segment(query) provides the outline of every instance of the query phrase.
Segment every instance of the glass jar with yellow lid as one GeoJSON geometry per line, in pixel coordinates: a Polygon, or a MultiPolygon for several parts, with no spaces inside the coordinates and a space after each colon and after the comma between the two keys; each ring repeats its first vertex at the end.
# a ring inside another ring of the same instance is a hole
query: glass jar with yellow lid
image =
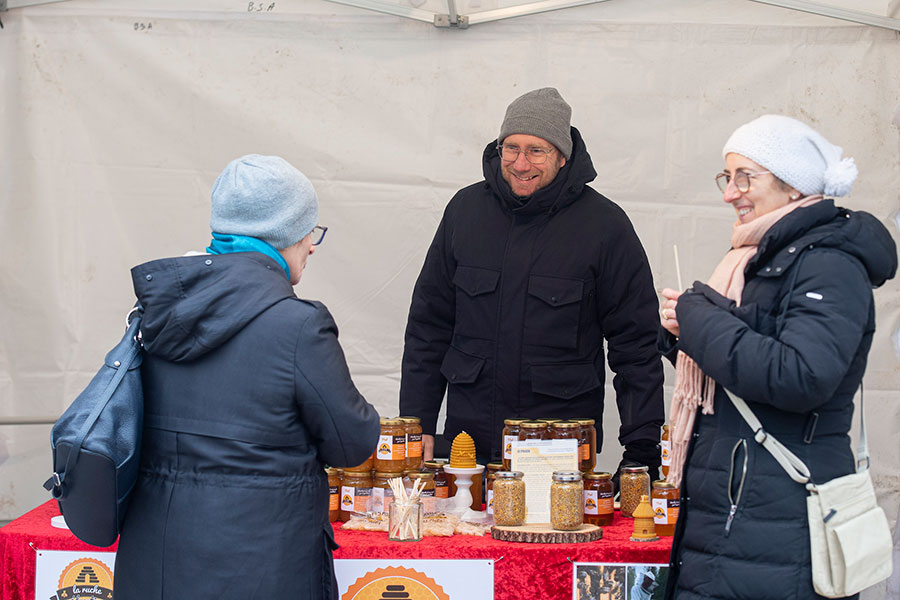
{"type": "Polygon", "coordinates": [[[375,454],[374,465],[375,471],[387,473],[402,473],[406,466],[406,430],[405,423],[399,418],[381,418],[381,432],[375,454]]]}

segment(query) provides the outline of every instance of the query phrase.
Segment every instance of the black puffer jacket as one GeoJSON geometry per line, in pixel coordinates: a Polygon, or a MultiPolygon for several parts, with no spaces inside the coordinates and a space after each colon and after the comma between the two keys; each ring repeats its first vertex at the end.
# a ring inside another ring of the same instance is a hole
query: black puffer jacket
{"type": "Polygon", "coordinates": [[[184,598],[259,599],[298,597],[314,599],[336,598],[331,553],[334,544],[328,517],[328,486],[322,463],[347,467],[363,462],[375,447],[380,430],[378,415],[354,387],[337,336],[336,326],[324,305],[297,299],[282,269],[272,259],[256,252],[156,260],[132,269],[135,291],[144,308],[142,335],[146,353],[142,364],[145,410],[140,479],[134,491],[120,538],[115,569],[116,600],[154,600],[184,598]]]}
{"type": "Polygon", "coordinates": [[[460,190],[448,204],[415,287],[407,325],[399,412],[421,417],[425,434],[434,434],[443,397],[449,381],[446,434],[450,439],[464,429],[474,437],[480,457],[500,460],[503,419],[515,417],[594,417],[601,437],[605,374],[604,337],[607,342],[621,420],[620,441],[626,448],[625,456],[643,464],[659,465],[658,440],[664,413],[662,398],[662,366],[655,349],[657,302],[645,253],[625,213],[615,204],[586,185],[597,176],[579,132],[572,127],[573,154],[551,183],[522,204],[502,178],[495,140],[486,147],[483,157],[484,181],[460,190]]]}
{"type": "Polygon", "coordinates": [[[823,483],[856,470],[849,438],[854,396],[863,376],[875,326],[872,289],[895,275],[897,264],[896,246],[887,229],[870,214],[837,208],[830,199],[787,214],[766,233],[745,271],[746,280],[740,308],[699,281],[678,301],[679,341],[664,332],[660,338],[662,349],[672,360],[680,348],[717,382],[714,415],[698,415],[683,477],[681,511],[676,531],[666,598],[689,600],[702,598],[762,600],[819,598],[812,589],[805,488],[791,480],[766,449],[755,443],[751,430],[721,389],[723,385],[746,401],[765,427],[809,466],[813,482],[823,483]],[[729,527],[730,493],[736,508],[729,527]]]}

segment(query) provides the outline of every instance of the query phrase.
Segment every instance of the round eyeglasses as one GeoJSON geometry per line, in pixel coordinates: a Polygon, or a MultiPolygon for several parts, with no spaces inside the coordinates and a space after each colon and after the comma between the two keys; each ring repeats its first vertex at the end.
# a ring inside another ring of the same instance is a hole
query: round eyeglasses
{"type": "Polygon", "coordinates": [[[546,149],[537,147],[519,148],[518,146],[506,145],[498,145],[497,148],[501,159],[506,162],[512,162],[518,159],[518,156],[523,153],[527,161],[532,164],[541,164],[545,162],[550,154],[554,152],[555,148],[546,149]]]}
{"type": "MultiPolygon", "coordinates": [[[[747,193],[751,187],[750,179],[762,175],[771,173],[766,171],[760,172],[752,172],[738,171],[733,177],[736,188],[742,193],[747,193]]],[[[715,180],[720,191],[724,193],[732,180],[732,176],[725,171],[716,175],[715,180]]]]}
{"type": "Polygon", "coordinates": [[[314,246],[321,244],[324,238],[328,228],[324,226],[316,225],[310,233],[311,243],[314,246]]]}

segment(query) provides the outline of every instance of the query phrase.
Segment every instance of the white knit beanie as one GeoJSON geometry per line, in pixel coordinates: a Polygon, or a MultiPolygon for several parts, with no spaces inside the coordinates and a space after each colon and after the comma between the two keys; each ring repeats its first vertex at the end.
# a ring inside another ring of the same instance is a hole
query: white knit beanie
{"type": "Polygon", "coordinates": [[[737,153],[757,163],[786,183],[805,195],[822,194],[832,197],[844,196],[849,193],[859,172],[852,158],[842,158],[842,148],[832,144],[809,126],[790,117],[779,115],[764,115],[736,129],[724,146],[722,154],[737,153]]]}
{"type": "Polygon", "coordinates": [[[261,240],[280,250],[291,246],[309,234],[318,223],[318,205],[316,193],[310,181],[298,170],[281,157],[250,154],[231,161],[216,180],[211,193],[211,205],[210,226],[214,233],[250,236],[261,240]]]}

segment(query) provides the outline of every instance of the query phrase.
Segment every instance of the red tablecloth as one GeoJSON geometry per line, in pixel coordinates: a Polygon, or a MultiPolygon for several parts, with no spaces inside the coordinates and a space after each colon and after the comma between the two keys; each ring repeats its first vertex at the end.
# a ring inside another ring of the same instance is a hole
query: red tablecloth
{"type": "MultiPolygon", "coordinates": [[[[617,513],[613,525],[603,528],[603,538],[595,542],[579,544],[535,544],[494,541],[489,535],[482,538],[458,535],[450,538],[426,538],[416,543],[390,542],[384,533],[341,531],[341,523],[335,523],[335,538],[340,547],[334,554],[336,559],[492,559],[495,563],[494,580],[495,600],[512,600],[520,598],[522,589],[534,590],[541,589],[541,598],[567,600],[572,598],[572,562],[667,563],[672,539],[663,537],[661,541],[637,543],[629,541],[633,526],[633,520],[622,518],[617,513]]],[[[36,550],[74,550],[115,551],[116,547],[99,548],[83,543],[66,530],[51,527],[50,518],[59,514],[55,501],[49,501],[0,529],[0,600],[34,600],[36,550]]]]}

